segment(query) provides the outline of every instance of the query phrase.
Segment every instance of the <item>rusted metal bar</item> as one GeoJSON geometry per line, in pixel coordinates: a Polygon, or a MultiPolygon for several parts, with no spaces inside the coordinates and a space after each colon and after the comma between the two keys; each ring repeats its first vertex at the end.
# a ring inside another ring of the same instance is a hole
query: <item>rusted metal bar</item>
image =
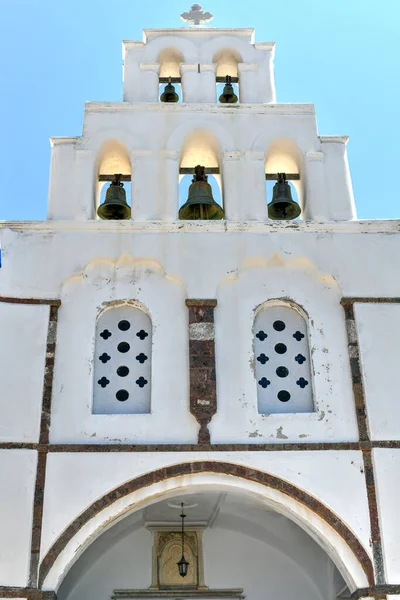
{"type": "Polygon", "coordinates": [[[159,77],[159,83],[162,84],[166,83],[165,84],[169,83],[170,80],[172,84],[176,83],[181,83],[181,77],[159,77]]]}
{"type": "MultiPolygon", "coordinates": [[[[103,182],[114,181],[115,177],[115,174],[103,174],[99,175],[98,180],[99,182],[103,182]]],[[[119,180],[123,182],[130,182],[131,180],[131,175],[120,175],[119,180]]]]}
{"type": "MultiPolygon", "coordinates": [[[[226,77],[217,76],[216,78],[216,82],[219,83],[225,83],[226,81],[226,77]]],[[[231,83],[239,83],[239,77],[233,77],[233,75],[230,79],[231,83]]]]}
{"type": "MultiPolygon", "coordinates": [[[[289,173],[285,173],[285,179],[288,180],[300,180],[300,175],[298,174],[289,173]]],[[[265,173],[265,179],[268,180],[278,181],[279,177],[279,173],[273,174],[269,174],[265,173]]]]}
{"type": "MultiPolygon", "coordinates": [[[[189,174],[194,174],[195,172],[195,168],[193,167],[188,167],[186,168],[180,168],[179,170],[179,174],[184,174],[182,175],[189,174]]],[[[208,174],[218,174],[221,172],[220,171],[219,167],[205,167],[205,173],[208,174]]]]}

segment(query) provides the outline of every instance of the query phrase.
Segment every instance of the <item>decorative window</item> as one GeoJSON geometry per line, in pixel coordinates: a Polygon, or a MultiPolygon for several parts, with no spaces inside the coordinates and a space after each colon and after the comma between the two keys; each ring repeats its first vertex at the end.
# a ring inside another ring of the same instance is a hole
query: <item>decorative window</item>
{"type": "Polygon", "coordinates": [[[254,324],[255,371],[257,383],[259,413],[267,414],[276,413],[287,413],[310,412],[314,410],[313,403],[309,346],[306,321],[297,309],[284,305],[272,305],[261,310],[256,316],[254,324]]]}
{"type": "Polygon", "coordinates": [[[136,307],[124,305],[108,309],[101,314],[97,322],[96,331],[94,366],[94,389],[93,412],[97,414],[112,414],[116,413],[135,414],[150,413],[152,328],[150,317],[142,310],[136,307]]]}

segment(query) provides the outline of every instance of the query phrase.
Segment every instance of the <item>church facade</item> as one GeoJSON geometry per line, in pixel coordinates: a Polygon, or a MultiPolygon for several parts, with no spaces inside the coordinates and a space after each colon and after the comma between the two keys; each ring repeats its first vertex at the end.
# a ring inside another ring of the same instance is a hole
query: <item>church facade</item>
{"type": "Polygon", "coordinates": [[[186,16],[196,24],[183,29],[145,29],[142,41],[123,41],[124,71],[123,102],[87,102],[82,136],[53,138],[47,221],[1,222],[0,310],[2,329],[0,372],[0,598],[91,600],[147,598],[328,600],[400,598],[400,521],[396,512],[400,486],[400,417],[397,374],[400,327],[400,286],[395,259],[400,244],[399,221],[358,221],[346,152],[347,136],[319,136],[313,104],[277,104],[274,81],[274,43],[255,41],[253,29],[219,29],[203,26],[210,16],[196,4],[186,16]]]}

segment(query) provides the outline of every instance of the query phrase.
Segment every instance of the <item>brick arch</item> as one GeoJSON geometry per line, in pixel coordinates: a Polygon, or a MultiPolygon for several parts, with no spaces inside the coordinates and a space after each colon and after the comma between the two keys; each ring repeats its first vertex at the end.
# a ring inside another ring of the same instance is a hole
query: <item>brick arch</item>
{"type": "Polygon", "coordinates": [[[40,564],[39,573],[39,587],[41,588],[57,559],[72,539],[90,520],[117,501],[139,490],[169,479],[201,473],[208,473],[228,475],[262,485],[277,491],[291,498],[311,511],[321,520],[327,523],[343,540],[352,553],[364,573],[369,586],[374,586],[374,574],[372,562],[365,549],[356,536],[340,518],[324,504],[300,488],[274,475],[255,469],[241,465],[218,461],[199,461],[172,465],[164,467],[137,477],[108,492],[94,502],[69,525],[50,548],[40,564]]]}

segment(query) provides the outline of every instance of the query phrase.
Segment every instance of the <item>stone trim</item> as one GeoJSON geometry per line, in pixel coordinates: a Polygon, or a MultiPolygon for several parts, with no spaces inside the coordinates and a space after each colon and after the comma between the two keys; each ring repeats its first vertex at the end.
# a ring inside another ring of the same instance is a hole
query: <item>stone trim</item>
{"type": "Polygon", "coordinates": [[[8,297],[0,296],[0,302],[6,303],[19,304],[43,305],[48,305],[58,307],[61,305],[61,301],[57,299],[35,298],[26,298],[8,297]]]}
{"type": "Polygon", "coordinates": [[[366,551],[358,539],[342,520],[325,505],[317,499],[298,487],[276,476],[251,468],[235,464],[216,461],[200,461],[173,465],[150,472],[129,481],[110,491],[94,502],[87,508],[68,526],[51,547],[43,559],[39,571],[39,585],[41,586],[58,557],[72,539],[82,527],[103,510],[121,498],[138,490],[167,479],[195,473],[206,472],[225,474],[251,481],[279,491],[308,508],[330,525],[335,532],[339,534],[349,547],[361,565],[371,586],[374,584],[374,575],[372,563],[366,551]]]}
{"type": "Polygon", "coordinates": [[[400,584],[387,584],[383,585],[372,586],[368,588],[361,588],[356,590],[352,593],[351,598],[355,600],[359,600],[361,598],[366,598],[371,597],[375,598],[379,600],[384,599],[388,595],[396,595],[400,594],[400,584]]]}
{"type": "Polygon", "coordinates": [[[190,299],[185,302],[189,312],[189,358],[190,380],[190,411],[200,425],[198,437],[198,444],[210,444],[210,436],[208,425],[217,410],[216,383],[215,347],[214,338],[214,311],[217,301],[213,299],[190,299]]]}
{"type": "Polygon", "coordinates": [[[341,301],[345,314],[348,343],[348,350],[351,372],[353,392],[360,443],[360,448],[362,452],[364,465],[364,472],[369,510],[371,537],[371,543],[373,555],[375,579],[377,585],[384,585],[386,580],[381,538],[374,470],[371,453],[370,434],[366,404],[357,327],[354,312],[354,302],[384,302],[388,299],[378,298],[343,298],[341,301]]]}
{"type": "Polygon", "coordinates": [[[53,381],[56,340],[58,312],[59,305],[50,305],[50,310],[48,326],[44,375],[40,429],[36,477],[34,499],[31,542],[31,550],[29,574],[29,585],[33,587],[37,585],[42,530],[43,512],[43,504],[46,474],[47,456],[47,447],[49,443],[49,437],[51,417],[51,408],[53,381]]]}
{"type": "Polygon", "coordinates": [[[0,450],[19,450],[24,449],[42,452],[64,453],[68,452],[72,453],[107,452],[157,452],[235,452],[252,451],[256,452],[281,451],[341,451],[356,450],[367,451],[375,448],[400,449],[400,440],[379,440],[377,441],[347,442],[321,442],[254,444],[233,443],[229,444],[203,444],[201,448],[195,444],[86,444],[40,444],[32,442],[0,442],[0,450]]]}
{"type": "Polygon", "coordinates": [[[52,591],[43,591],[33,588],[28,587],[26,588],[14,587],[0,586],[0,598],[26,598],[29,600],[57,600],[57,596],[56,592],[52,591]]]}

